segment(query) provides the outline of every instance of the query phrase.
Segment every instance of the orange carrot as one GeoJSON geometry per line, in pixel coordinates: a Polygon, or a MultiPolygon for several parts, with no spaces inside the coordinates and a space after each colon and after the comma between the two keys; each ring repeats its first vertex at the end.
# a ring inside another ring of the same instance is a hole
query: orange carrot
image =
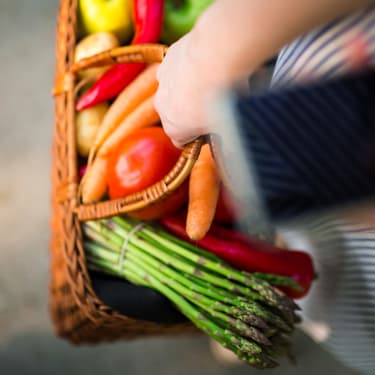
{"type": "Polygon", "coordinates": [[[189,237],[194,240],[199,240],[203,238],[209,230],[215,215],[216,207],[220,190],[220,179],[208,144],[204,144],[202,148],[199,156],[191,171],[189,186],[189,198],[186,225],[186,231],[189,237]]]}
{"type": "Polygon", "coordinates": [[[88,165],[85,177],[81,183],[81,194],[83,203],[90,203],[98,200],[105,194],[107,186],[106,167],[107,156],[118,147],[121,143],[129,134],[138,129],[154,125],[160,122],[160,119],[154,107],[154,96],[151,96],[139,105],[134,111],[130,113],[118,127],[109,136],[97,152],[95,159],[88,165]]]}
{"type": "Polygon", "coordinates": [[[81,197],[83,203],[91,203],[97,201],[105,194],[107,187],[107,180],[106,176],[107,172],[107,159],[99,157],[93,162],[87,170],[81,182],[80,189],[81,197]]]}
{"type": "Polygon", "coordinates": [[[154,104],[154,95],[153,95],[144,101],[120,123],[114,131],[108,137],[102,145],[97,152],[97,156],[106,156],[116,148],[129,134],[138,129],[151,126],[159,123],[160,119],[158,114],[155,109],[154,104]]]}
{"type": "Polygon", "coordinates": [[[93,160],[98,149],[104,142],[107,138],[117,127],[124,119],[130,113],[141,103],[156,92],[158,84],[156,78],[156,74],[159,64],[155,63],[150,65],[133,80],[119,95],[113,103],[106,114],[98,131],[90,151],[89,159],[89,163],[93,160]]]}

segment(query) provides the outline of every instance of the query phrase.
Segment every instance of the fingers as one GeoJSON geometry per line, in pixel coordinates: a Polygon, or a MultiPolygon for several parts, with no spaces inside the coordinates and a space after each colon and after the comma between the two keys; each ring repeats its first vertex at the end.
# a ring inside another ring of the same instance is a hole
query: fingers
{"type": "Polygon", "coordinates": [[[164,64],[166,57],[165,55],[164,60],[162,63],[160,63],[157,69],[156,76],[157,81],[160,83],[162,79],[163,75],[163,70],[164,64]]]}
{"type": "MultiPolygon", "coordinates": [[[[182,113],[174,112],[170,113],[170,105],[168,105],[170,100],[166,99],[163,94],[163,91],[158,91],[154,98],[154,104],[155,108],[159,115],[163,128],[165,132],[171,140],[176,147],[181,148],[188,143],[192,142],[194,140],[199,136],[207,132],[202,127],[196,126],[192,123],[187,122],[185,118],[187,115],[182,113]]],[[[191,111],[195,111],[192,108],[191,111]]]]}
{"type": "MultiPolygon", "coordinates": [[[[164,89],[163,85],[165,84],[163,81],[155,95],[154,100],[154,106],[159,115],[161,122],[165,132],[172,141],[176,147],[181,148],[186,144],[186,135],[184,129],[181,125],[178,120],[176,121],[171,120],[168,116],[170,109],[170,99],[169,88],[164,89]]],[[[190,139],[190,136],[187,137],[190,139]]]]}
{"type": "Polygon", "coordinates": [[[157,70],[156,78],[159,83],[165,80],[168,76],[168,70],[174,69],[173,68],[173,66],[177,61],[178,63],[179,55],[178,47],[179,43],[177,42],[168,47],[168,48],[167,52],[157,70]]]}
{"type": "Polygon", "coordinates": [[[203,125],[205,121],[204,115],[205,111],[205,94],[209,89],[202,85],[201,77],[198,77],[190,62],[186,53],[186,46],[187,40],[185,36],[168,48],[167,54],[158,68],[156,76],[159,85],[154,100],[154,106],[160,117],[163,128],[175,146],[181,148],[202,134],[203,125]]]}

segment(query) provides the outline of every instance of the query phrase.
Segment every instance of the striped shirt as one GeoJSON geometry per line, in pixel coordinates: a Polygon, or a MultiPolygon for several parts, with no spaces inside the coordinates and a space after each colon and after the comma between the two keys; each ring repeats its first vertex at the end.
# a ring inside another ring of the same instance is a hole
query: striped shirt
{"type": "Polygon", "coordinates": [[[349,57],[348,55],[351,51],[349,47],[352,42],[359,39],[363,41],[366,45],[367,63],[372,66],[375,61],[375,11],[373,7],[369,7],[348,17],[332,22],[326,26],[317,29],[293,42],[281,51],[278,58],[272,81],[272,86],[280,86],[291,85],[302,81],[318,79],[327,79],[347,72],[350,68],[349,57]]]}
{"type": "MultiPolygon", "coordinates": [[[[342,361],[349,366],[357,369],[366,374],[375,374],[375,227],[345,220],[339,215],[331,214],[327,215],[318,215],[306,221],[299,228],[285,229],[283,233],[289,241],[290,246],[299,246],[301,240],[312,253],[320,276],[309,296],[302,301],[305,318],[317,322],[324,322],[329,328],[329,335],[323,344],[342,361]]],[[[272,80],[272,88],[290,86],[301,82],[330,79],[347,73],[351,68],[349,55],[351,42],[360,38],[366,47],[366,63],[370,66],[375,66],[375,7],[370,7],[317,29],[293,42],[282,50],[278,58],[272,80]]],[[[343,184],[343,188],[350,185],[350,180],[343,184]]],[[[301,121],[301,129],[305,125],[301,121]]],[[[332,128],[337,124],[331,123],[332,128]]]]}
{"type": "Polygon", "coordinates": [[[300,302],[303,308],[305,325],[319,322],[321,327],[325,327],[324,345],[341,361],[365,374],[375,374],[375,226],[354,221],[354,216],[344,216],[335,211],[317,213],[316,209],[326,209],[360,196],[373,197],[375,189],[375,6],[364,10],[321,27],[300,38],[283,49],[278,57],[270,89],[265,92],[243,93],[224,93],[213,107],[211,114],[217,139],[215,146],[225,179],[237,197],[250,210],[246,229],[266,238],[273,232],[267,219],[271,218],[287,241],[290,248],[299,248],[311,251],[319,276],[308,296],[300,302]],[[363,72],[351,72],[352,68],[358,68],[358,59],[353,59],[353,50],[358,55],[358,49],[353,49],[353,41],[357,47],[360,40],[360,62],[363,72]],[[288,218],[297,219],[284,224],[288,218]]]}

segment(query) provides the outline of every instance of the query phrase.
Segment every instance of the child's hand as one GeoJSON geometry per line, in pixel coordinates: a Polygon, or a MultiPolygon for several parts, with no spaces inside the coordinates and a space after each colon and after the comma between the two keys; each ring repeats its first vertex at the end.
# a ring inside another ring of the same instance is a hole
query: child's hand
{"type": "Polygon", "coordinates": [[[215,76],[215,64],[201,64],[189,55],[190,41],[190,35],[188,34],[170,47],[167,54],[159,68],[157,76],[159,84],[155,99],[155,106],[160,116],[165,131],[176,146],[181,147],[199,136],[208,132],[207,110],[209,98],[216,91],[216,87],[219,81],[215,76]],[[211,66],[211,71],[207,68],[211,66]]]}

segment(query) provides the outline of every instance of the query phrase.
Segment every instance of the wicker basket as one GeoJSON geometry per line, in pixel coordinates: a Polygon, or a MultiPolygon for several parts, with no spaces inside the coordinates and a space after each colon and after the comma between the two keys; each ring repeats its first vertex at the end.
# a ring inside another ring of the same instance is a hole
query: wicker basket
{"type": "Polygon", "coordinates": [[[114,340],[124,338],[128,339],[143,335],[180,334],[190,332],[196,332],[196,328],[191,323],[163,324],[129,318],[103,304],[94,291],[86,265],[80,221],[101,218],[127,212],[144,207],[164,198],[181,184],[188,175],[201,147],[202,140],[198,140],[187,146],[170,174],[162,181],[146,190],[123,199],[84,206],[80,204],[78,190],[77,158],[74,125],[75,83],[75,71],[90,66],[118,62],[161,61],[165,52],[165,46],[155,45],[121,47],[74,65],[73,56],[76,40],[77,0],[61,0],[58,18],[56,79],[54,91],[55,101],[55,124],[53,140],[52,184],[51,257],[50,310],[56,334],[78,344],[114,340]]]}

